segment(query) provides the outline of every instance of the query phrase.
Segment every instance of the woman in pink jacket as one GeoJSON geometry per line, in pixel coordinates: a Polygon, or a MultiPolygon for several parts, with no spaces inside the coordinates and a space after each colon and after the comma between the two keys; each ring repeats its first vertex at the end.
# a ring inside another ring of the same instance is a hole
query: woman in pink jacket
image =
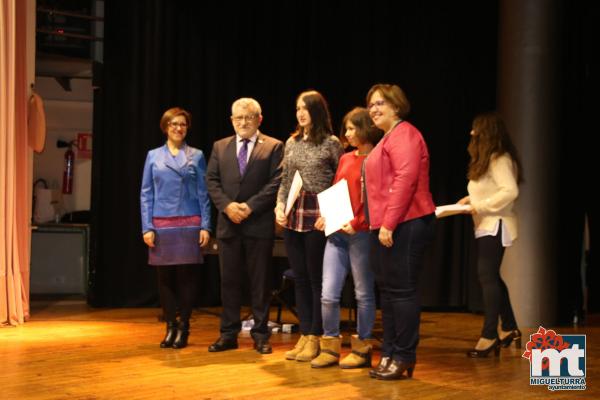
{"type": "Polygon", "coordinates": [[[385,132],[384,136],[366,159],[364,171],[368,216],[371,235],[371,263],[379,290],[383,324],[383,343],[380,364],[370,372],[371,377],[384,380],[400,379],[407,372],[408,377],[412,376],[416,361],[416,349],[419,339],[420,305],[417,293],[417,285],[426,247],[433,237],[435,218],[435,208],[429,188],[429,156],[426,144],[420,132],[410,123],[404,120],[410,111],[410,105],[402,89],[396,85],[386,84],[377,84],[370,89],[367,96],[368,109],[374,124],[385,132]]]}

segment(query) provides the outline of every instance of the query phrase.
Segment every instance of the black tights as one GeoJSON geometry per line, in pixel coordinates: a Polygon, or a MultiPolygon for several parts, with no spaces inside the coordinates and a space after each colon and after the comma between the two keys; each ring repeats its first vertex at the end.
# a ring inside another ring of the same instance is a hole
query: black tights
{"type": "Polygon", "coordinates": [[[485,315],[484,325],[482,331],[481,336],[488,339],[494,339],[498,337],[497,333],[498,319],[500,317],[503,331],[509,331],[517,328],[516,322],[511,305],[508,290],[500,275],[500,268],[504,252],[504,248],[502,245],[502,228],[500,227],[496,236],[485,236],[476,240],[478,247],[478,273],[483,295],[485,315]]]}
{"type": "Polygon", "coordinates": [[[185,265],[158,266],[157,269],[159,296],[165,319],[168,322],[175,322],[177,309],[179,309],[181,321],[189,321],[191,315],[196,292],[196,271],[197,265],[191,264],[185,265]]]}

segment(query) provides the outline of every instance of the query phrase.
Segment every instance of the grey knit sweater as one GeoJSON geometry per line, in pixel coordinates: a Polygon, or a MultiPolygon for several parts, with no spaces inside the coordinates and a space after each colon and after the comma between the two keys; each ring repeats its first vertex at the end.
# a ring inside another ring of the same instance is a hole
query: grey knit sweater
{"type": "Polygon", "coordinates": [[[303,180],[303,185],[302,190],[310,192],[318,193],[331,186],[332,181],[335,175],[337,168],[339,159],[343,153],[343,148],[338,138],[332,135],[327,138],[319,145],[313,143],[305,140],[297,140],[292,136],[286,141],[284,154],[282,179],[278,193],[278,202],[286,203],[292,180],[296,170],[298,170],[303,180]]]}

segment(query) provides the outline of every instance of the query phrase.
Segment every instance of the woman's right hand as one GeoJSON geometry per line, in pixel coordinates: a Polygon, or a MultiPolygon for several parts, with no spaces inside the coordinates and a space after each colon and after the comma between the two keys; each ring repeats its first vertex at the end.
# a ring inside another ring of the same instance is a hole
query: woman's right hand
{"type": "Polygon", "coordinates": [[[284,211],[284,207],[283,203],[278,203],[275,209],[275,215],[276,221],[279,225],[283,226],[287,225],[287,218],[284,211]]]}
{"type": "MultiPolygon", "coordinates": [[[[471,204],[470,200],[470,196],[465,196],[458,201],[457,204],[462,205],[469,205],[471,204]]],[[[463,214],[469,214],[473,215],[477,214],[476,210],[475,209],[471,207],[470,209],[463,212],[463,214]]]]}
{"type": "Polygon", "coordinates": [[[379,232],[378,238],[380,242],[384,247],[388,247],[389,248],[393,246],[393,231],[381,226],[379,232]]]}
{"type": "Polygon", "coordinates": [[[465,205],[470,204],[470,197],[468,196],[466,196],[462,198],[456,203],[460,205],[465,205]]]}
{"type": "Polygon", "coordinates": [[[155,234],[154,231],[149,231],[143,234],[143,239],[146,245],[151,248],[155,247],[154,242],[155,238],[155,234]]]}

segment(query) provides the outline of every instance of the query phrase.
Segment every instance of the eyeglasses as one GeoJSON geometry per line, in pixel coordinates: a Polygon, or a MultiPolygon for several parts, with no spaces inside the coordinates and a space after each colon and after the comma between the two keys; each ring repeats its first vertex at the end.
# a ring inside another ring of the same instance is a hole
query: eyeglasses
{"type": "Polygon", "coordinates": [[[375,106],[379,108],[380,107],[387,103],[386,102],[385,100],[377,100],[377,101],[369,103],[367,107],[368,110],[372,109],[375,106]]]}
{"type": "Polygon", "coordinates": [[[183,128],[187,128],[188,124],[184,122],[178,123],[180,122],[169,122],[168,125],[174,128],[178,128],[176,127],[183,128]]]}
{"type": "Polygon", "coordinates": [[[259,116],[256,114],[251,114],[253,115],[239,116],[232,116],[231,118],[234,123],[238,124],[244,122],[242,121],[248,122],[252,122],[259,116]]]}

